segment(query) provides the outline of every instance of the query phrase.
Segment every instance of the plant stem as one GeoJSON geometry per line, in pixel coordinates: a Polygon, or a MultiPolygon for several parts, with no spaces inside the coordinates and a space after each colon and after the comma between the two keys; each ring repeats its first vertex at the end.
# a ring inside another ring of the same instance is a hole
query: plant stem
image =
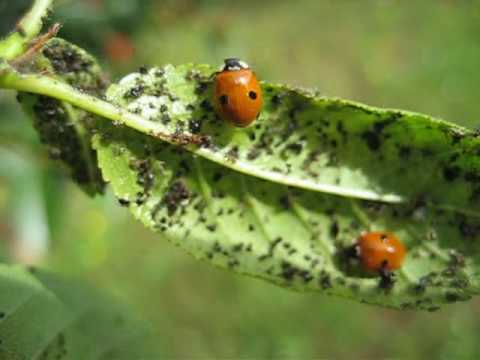
{"type": "Polygon", "coordinates": [[[87,111],[111,120],[119,124],[123,124],[127,126],[149,135],[171,143],[194,143],[197,137],[187,138],[175,138],[163,132],[159,131],[154,123],[128,111],[96,97],[80,92],[69,85],[47,76],[32,74],[20,74],[11,70],[0,76],[0,88],[5,88],[48,96],[64,101],[87,111]]]}
{"type": "Polygon", "coordinates": [[[53,0],[35,0],[33,5],[29,11],[16,26],[16,30],[5,39],[0,42],[0,57],[7,60],[11,60],[25,52],[29,44],[40,32],[42,28],[44,18],[47,14],[53,4],[53,0]]]}

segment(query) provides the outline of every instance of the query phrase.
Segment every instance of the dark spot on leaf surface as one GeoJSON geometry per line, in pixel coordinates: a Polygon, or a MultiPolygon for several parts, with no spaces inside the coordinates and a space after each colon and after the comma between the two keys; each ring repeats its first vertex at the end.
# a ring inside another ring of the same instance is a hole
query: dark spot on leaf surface
{"type": "Polygon", "coordinates": [[[50,62],[57,73],[63,74],[83,71],[84,72],[88,70],[93,65],[93,61],[82,55],[78,49],[67,43],[54,39],[47,44],[43,51],[43,55],[50,60],[50,62]]]}
{"type": "Polygon", "coordinates": [[[189,126],[189,130],[192,134],[196,134],[200,132],[201,130],[202,123],[198,120],[190,120],[188,126],[189,126]]]}
{"type": "Polygon", "coordinates": [[[205,83],[199,83],[195,89],[195,93],[198,95],[200,95],[204,93],[205,92],[207,88],[207,84],[205,83]]]}
{"type": "Polygon", "coordinates": [[[239,252],[243,250],[244,244],[242,243],[238,243],[240,244],[237,244],[232,247],[232,251],[237,252],[239,252]]]}
{"type": "Polygon", "coordinates": [[[171,120],[170,116],[166,113],[165,113],[161,115],[160,119],[162,123],[162,124],[166,125],[171,122],[171,120]]]}
{"type": "Polygon", "coordinates": [[[261,155],[261,150],[257,147],[255,147],[251,149],[247,155],[247,159],[252,161],[256,159],[261,155]]]}
{"type": "Polygon", "coordinates": [[[450,292],[447,292],[445,295],[445,300],[450,303],[453,303],[459,301],[461,298],[458,294],[450,292]]]}
{"type": "Polygon", "coordinates": [[[327,290],[325,289],[330,289],[332,286],[331,280],[329,274],[324,271],[323,270],[320,274],[319,283],[322,289],[327,290]]]}
{"type": "Polygon", "coordinates": [[[367,131],[362,134],[362,138],[364,139],[371,151],[376,151],[380,148],[381,144],[381,139],[379,134],[373,131],[367,131]]]}
{"type": "Polygon", "coordinates": [[[178,180],[171,185],[163,199],[163,203],[167,206],[168,215],[171,216],[176,212],[181,202],[189,198],[190,197],[190,193],[183,181],[178,180]]]}
{"type": "Polygon", "coordinates": [[[229,160],[234,160],[238,159],[239,153],[239,147],[235,145],[228,151],[226,155],[229,160]]]}
{"type": "Polygon", "coordinates": [[[450,263],[452,266],[459,267],[461,267],[460,268],[465,266],[465,256],[458,251],[452,250],[450,251],[449,252],[450,259],[450,263]]]}
{"type": "Polygon", "coordinates": [[[219,171],[218,171],[213,174],[213,181],[216,182],[220,181],[223,177],[223,173],[219,171]]]}
{"type": "Polygon", "coordinates": [[[206,111],[213,111],[213,107],[209,101],[207,100],[203,100],[200,104],[201,108],[206,111]]]}
{"type": "Polygon", "coordinates": [[[393,113],[385,118],[376,122],[374,125],[374,130],[377,134],[378,133],[382,132],[386,127],[392,124],[398,120],[402,115],[399,113],[393,113]]]}
{"type": "Polygon", "coordinates": [[[165,70],[163,68],[160,68],[156,69],[154,75],[156,76],[154,77],[160,78],[164,76],[165,74],[165,70]]]}
{"type": "Polygon", "coordinates": [[[400,146],[399,146],[398,150],[399,156],[403,159],[407,159],[409,158],[411,154],[411,149],[407,146],[402,146],[404,145],[400,146]]]}
{"type": "Polygon", "coordinates": [[[279,198],[279,202],[283,209],[288,210],[290,207],[291,206],[290,201],[288,195],[283,195],[279,198]]]}
{"type": "Polygon", "coordinates": [[[137,85],[131,88],[125,95],[126,98],[137,98],[141,96],[144,93],[145,87],[143,84],[137,84],[137,85]]]}
{"type": "Polygon", "coordinates": [[[140,206],[140,205],[144,204],[144,203],[148,197],[148,195],[146,193],[142,192],[138,192],[136,195],[135,203],[140,206]]]}
{"type": "Polygon", "coordinates": [[[119,198],[118,201],[118,203],[122,206],[126,207],[130,205],[130,201],[129,201],[125,199],[119,198]]]}
{"type": "Polygon", "coordinates": [[[461,217],[459,221],[459,230],[462,236],[466,238],[475,238],[480,235],[480,224],[467,222],[466,218],[462,217],[461,217]]]}
{"type": "Polygon", "coordinates": [[[294,266],[290,263],[286,261],[282,261],[281,266],[281,275],[284,279],[288,281],[292,281],[295,275],[299,273],[299,269],[294,266]]]}
{"type": "Polygon", "coordinates": [[[330,228],[330,234],[332,238],[336,238],[338,236],[339,230],[338,222],[334,220],[331,225],[330,228]]]}
{"type": "Polygon", "coordinates": [[[296,155],[298,155],[302,152],[303,148],[303,145],[300,143],[291,143],[287,145],[286,149],[290,150],[291,151],[296,155]]]}
{"type": "Polygon", "coordinates": [[[443,170],[443,175],[446,181],[454,181],[460,174],[460,168],[456,166],[452,166],[450,167],[445,167],[443,170]]]}
{"type": "Polygon", "coordinates": [[[144,193],[148,194],[154,184],[155,177],[151,169],[152,165],[149,159],[143,160],[135,160],[130,163],[130,168],[137,173],[137,184],[144,188],[144,193]]]}

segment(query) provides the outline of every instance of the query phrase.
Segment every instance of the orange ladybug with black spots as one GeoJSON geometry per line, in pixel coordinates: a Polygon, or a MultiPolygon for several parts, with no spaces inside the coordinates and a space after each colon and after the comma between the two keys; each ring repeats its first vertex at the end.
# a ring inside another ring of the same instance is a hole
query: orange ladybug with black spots
{"type": "Polygon", "coordinates": [[[221,71],[217,72],[215,76],[215,84],[214,91],[216,112],[221,118],[238,127],[246,127],[253,123],[260,114],[263,103],[261,88],[255,74],[246,63],[238,59],[233,58],[224,60],[224,65],[221,71]]]}

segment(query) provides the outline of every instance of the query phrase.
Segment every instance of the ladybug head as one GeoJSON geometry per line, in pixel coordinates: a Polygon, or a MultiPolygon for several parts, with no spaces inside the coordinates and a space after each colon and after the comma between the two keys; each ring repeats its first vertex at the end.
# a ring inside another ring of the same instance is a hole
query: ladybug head
{"type": "Polygon", "coordinates": [[[245,62],[237,58],[229,58],[224,60],[224,65],[222,70],[225,71],[233,71],[245,69],[249,69],[249,65],[245,62]]]}

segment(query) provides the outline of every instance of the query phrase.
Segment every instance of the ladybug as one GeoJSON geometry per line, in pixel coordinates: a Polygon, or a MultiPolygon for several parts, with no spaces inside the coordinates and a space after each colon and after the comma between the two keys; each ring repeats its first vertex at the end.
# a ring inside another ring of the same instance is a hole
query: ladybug
{"type": "Polygon", "coordinates": [[[379,274],[381,278],[379,286],[386,289],[391,288],[393,284],[394,280],[392,271],[401,267],[404,261],[406,253],[405,247],[393,233],[377,231],[379,232],[365,232],[359,237],[355,246],[357,256],[364,270],[368,272],[375,272],[379,274]]]}
{"type": "Polygon", "coordinates": [[[245,62],[235,58],[225,59],[223,69],[215,74],[215,78],[214,101],[216,110],[219,116],[229,122],[238,127],[247,127],[259,116],[263,102],[260,86],[255,74],[245,62]]]}

